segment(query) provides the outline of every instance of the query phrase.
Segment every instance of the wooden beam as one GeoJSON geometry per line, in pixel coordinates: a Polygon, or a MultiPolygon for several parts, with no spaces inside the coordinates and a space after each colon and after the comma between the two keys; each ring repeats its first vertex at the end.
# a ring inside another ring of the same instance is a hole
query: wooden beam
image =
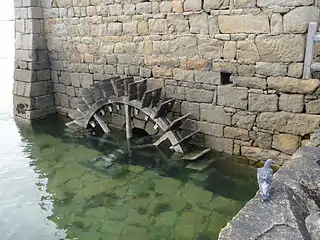
{"type": "Polygon", "coordinates": [[[130,140],[132,136],[132,131],[131,114],[131,107],[129,105],[125,104],[124,106],[125,108],[125,112],[126,128],[126,134],[127,140],[130,140]]]}
{"type": "Polygon", "coordinates": [[[102,117],[96,113],[96,114],[93,115],[93,116],[100,126],[105,133],[108,134],[110,133],[110,130],[107,125],[104,121],[102,117]]]}
{"type": "Polygon", "coordinates": [[[308,27],[308,31],[306,47],[304,63],[303,76],[304,79],[310,79],[311,77],[311,65],[313,57],[313,53],[314,39],[315,35],[316,37],[317,29],[317,23],[315,22],[310,22],[308,27]]]}

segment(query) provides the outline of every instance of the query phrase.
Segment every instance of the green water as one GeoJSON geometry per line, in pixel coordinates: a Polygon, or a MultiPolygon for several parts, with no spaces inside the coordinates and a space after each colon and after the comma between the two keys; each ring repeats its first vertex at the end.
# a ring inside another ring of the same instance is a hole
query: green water
{"type": "MultiPolygon", "coordinates": [[[[23,228],[15,228],[15,234],[0,239],[44,239],[122,240],[126,239],[135,240],[152,239],[166,240],[216,239],[220,230],[243,206],[257,191],[255,169],[243,164],[230,156],[214,153],[207,157],[216,159],[207,170],[201,172],[184,168],[181,162],[169,160],[170,156],[155,150],[141,150],[133,151],[130,158],[126,152],[125,148],[120,151],[117,147],[93,138],[82,138],[66,131],[63,124],[59,118],[55,118],[35,123],[32,130],[20,126],[23,145],[22,147],[24,156],[28,161],[29,168],[37,174],[35,183],[40,195],[37,203],[30,203],[39,205],[43,214],[40,218],[38,213],[25,211],[33,218],[46,219],[47,223],[37,231],[31,228],[28,233],[32,238],[20,238],[11,236],[23,236],[23,232],[28,230],[23,228]],[[99,156],[106,156],[111,157],[117,154],[117,160],[110,166],[104,167],[105,161],[101,158],[92,159],[99,156]],[[39,236],[43,231],[47,231],[47,235],[39,236]]],[[[22,196],[20,202],[23,206],[24,200],[22,196]]],[[[4,229],[7,225],[1,225],[0,229],[4,229]]],[[[18,224],[9,221],[5,224],[18,224]]]]}

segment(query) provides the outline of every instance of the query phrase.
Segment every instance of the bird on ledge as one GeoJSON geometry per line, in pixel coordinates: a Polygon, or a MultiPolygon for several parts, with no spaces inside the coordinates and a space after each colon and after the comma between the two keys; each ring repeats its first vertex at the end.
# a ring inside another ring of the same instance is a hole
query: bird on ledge
{"type": "Polygon", "coordinates": [[[257,179],[259,187],[260,195],[262,201],[264,202],[269,200],[270,198],[270,192],[272,181],[273,175],[273,171],[271,167],[271,165],[275,164],[275,161],[271,159],[268,159],[265,163],[263,167],[257,169],[257,179]]]}

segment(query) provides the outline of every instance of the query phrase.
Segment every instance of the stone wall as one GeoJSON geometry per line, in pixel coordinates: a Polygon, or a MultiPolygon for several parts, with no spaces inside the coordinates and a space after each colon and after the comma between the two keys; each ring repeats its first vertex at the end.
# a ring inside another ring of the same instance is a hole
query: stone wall
{"type": "Polygon", "coordinates": [[[44,16],[44,29],[51,66],[51,77],[54,83],[55,103],[59,112],[67,113],[76,107],[76,101],[81,95],[81,89],[89,87],[92,83],[113,75],[144,77],[151,79],[151,85],[165,87],[165,98],[176,97],[179,101],[175,108],[177,115],[189,112],[193,115],[183,127],[187,131],[199,128],[203,134],[197,143],[222,151],[259,160],[272,156],[281,163],[286,160],[320,123],[320,110],[318,96],[320,92],[318,80],[301,80],[307,27],[309,21],[319,21],[319,5],[312,0],[178,0],[174,1],[110,0],[41,0],[44,16]]]}
{"type": "Polygon", "coordinates": [[[44,34],[43,22],[43,10],[39,1],[37,0],[15,0],[15,37],[16,41],[14,83],[13,89],[14,99],[14,111],[15,115],[28,119],[33,119],[40,118],[56,111],[54,104],[53,85],[51,80],[50,65],[48,55],[46,42],[44,34]]]}

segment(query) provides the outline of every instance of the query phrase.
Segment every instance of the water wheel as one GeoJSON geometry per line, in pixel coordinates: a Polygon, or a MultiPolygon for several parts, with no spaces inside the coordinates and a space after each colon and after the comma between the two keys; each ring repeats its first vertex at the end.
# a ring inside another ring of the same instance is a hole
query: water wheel
{"type": "Polygon", "coordinates": [[[66,125],[76,124],[91,131],[93,134],[95,129],[100,128],[106,135],[111,133],[111,125],[118,125],[118,127],[124,128],[126,133],[126,139],[130,141],[135,130],[138,129],[145,131],[148,135],[157,136],[152,145],[157,147],[166,141],[170,143],[169,148],[174,151],[183,154],[183,159],[191,161],[197,159],[211,150],[209,149],[203,149],[191,153],[187,153],[188,149],[187,144],[200,130],[195,131],[185,136],[181,136],[179,129],[180,127],[190,114],[184,115],[171,121],[168,117],[175,103],[176,99],[161,100],[161,94],[162,88],[158,88],[147,90],[147,79],[134,81],[133,77],[122,78],[118,77],[113,77],[94,84],[88,89],[84,89],[81,99],[77,102],[78,108],[69,116],[74,120],[66,125]]]}

